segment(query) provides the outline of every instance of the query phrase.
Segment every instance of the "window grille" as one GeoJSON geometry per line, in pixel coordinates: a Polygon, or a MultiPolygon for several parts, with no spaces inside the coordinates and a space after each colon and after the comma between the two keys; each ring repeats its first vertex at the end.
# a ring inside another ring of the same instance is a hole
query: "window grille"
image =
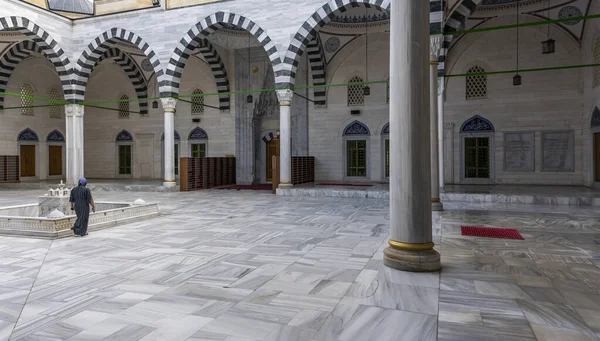
{"type": "MultiPolygon", "coordinates": [[[[49,107],[49,114],[50,118],[61,118],[61,109],[62,105],[57,105],[49,107]]],[[[52,100],[59,101],[61,100],[61,98],[59,90],[55,88],[51,88],[48,92],[48,98],[52,100]]],[[[48,104],[55,104],[57,103],[51,102],[48,104]]]]}
{"type": "Polygon", "coordinates": [[[129,97],[126,95],[124,95],[120,98],[121,102],[119,102],[119,118],[123,119],[125,118],[129,118],[129,101],[128,103],[129,97]]]}
{"type": "MultiPolygon", "coordinates": [[[[191,113],[194,114],[200,114],[204,113],[204,96],[193,96],[192,99],[192,106],[191,113]]],[[[193,95],[202,95],[203,93],[201,90],[197,89],[193,91],[193,95]]]]}
{"type": "Polygon", "coordinates": [[[178,144],[175,144],[174,149],[174,173],[175,175],[179,175],[179,148],[178,144]]]}
{"type": "Polygon", "coordinates": [[[24,115],[34,115],[34,108],[32,107],[34,104],[34,100],[32,97],[34,96],[34,92],[33,87],[29,84],[26,83],[21,86],[21,114],[24,115]],[[29,97],[24,97],[27,96],[29,97]]]}
{"type": "Polygon", "coordinates": [[[490,178],[490,137],[474,137],[472,138],[465,138],[464,142],[465,144],[465,178],[490,178]]]}
{"type": "MultiPolygon", "coordinates": [[[[466,77],[466,99],[478,99],[487,98],[487,75],[478,74],[480,75],[470,75],[466,77]]],[[[478,66],[475,66],[468,70],[467,74],[474,74],[483,73],[486,71],[484,69],[478,66]]]]}
{"type": "Polygon", "coordinates": [[[197,158],[202,158],[206,157],[206,144],[192,144],[192,157],[197,158]]]}
{"type": "Polygon", "coordinates": [[[366,140],[348,140],[346,145],[347,147],[347,177],[367,177],[367,159],[366,140]]]}
{"type": "MultiPolygon", "coordinates": [[[[596,64],[600,64],[600,39],[599,39],[595,42],[594,49],[594,63],[596,64]]],[[[600,85],[600,66],[596,66],[594,67],[593,80],[593,87],[600,85]]]]}
{"type": "MultiPolygon", "coordinates": [[[[360,84],[356,85],[348,85],[348,105],[351,106],[364,105],[365,100],[364,91],[364,85],[360,84]]],[[[362,83],[363,79],[357,76],[350,79],[349,83],[362,83]]]]}
{"type": "Polygon", "coordinates": [[[390,173],[389,169],[390,161],[390,151],[389,147],[390,147],[389,141],[391,141],[389,139],[385,139],[385,177],[388,178],[389,178],[390,173]]]}
{"type": "Polygon", "coordinates": [[[118,151],[119,151],[118,155],[119,175],[132,175],[131,163],[132,165],[132,145],[118,145],[118,151]]]}

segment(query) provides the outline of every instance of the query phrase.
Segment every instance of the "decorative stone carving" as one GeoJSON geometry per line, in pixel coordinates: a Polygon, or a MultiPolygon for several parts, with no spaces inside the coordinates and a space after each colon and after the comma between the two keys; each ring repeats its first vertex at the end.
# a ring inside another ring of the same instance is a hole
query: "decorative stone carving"
{"type": "Polygon", "coordinates": [[[344,136],[366,136],[370,135],[370,133],[368,127],[362,123],[358,121],[354,121],[345,128],[344,132],[344,136]]]}
{"type": "Polygon", "coordinates": [[[165,112],[175,112],[177,101],[176,99],[172,98],[162,98],[161,100],[163,108],[165,112]]]}
{"type": "Polygon", "coordinates": [[[504,134],[504,170],[508,172],[531,172],[535,171],[535,137],[533,132],[511,132],[504,134]]]}
{"type": "Polygon", "coordinates": [[[82,117],[84,113],[84,108],[82,105],[76,104],[67,104],[66,106],[65,104],[66,110],[66,115],[67,117],[71,117],[75,116],[82,117]]]}
{"type": "MultiPolygon", "coordinates": [[[[574,6],[565,6],[559,11],[558,16],[561,19],[563,19],[575,17],[579,17],[584,16],[582,12],[578,7],[574,6]]],[[[563,24],[573,26],[571,25],[576,25],[582,21],[580,20],[574,20],[570,21],[562,22],[563,24]]]]}
{"type": "Polygon", "coordinates": [[[465,122],[462,126],[460,130],[461,133],[467,133],[488,132],[494,132],[494,128],[490,121],[480,116],[476,115],[465,122]]]}
{"type": "Polygon", "coordinates": [[[597,107],[595,107],[593,113],[592,112],[591,126],[592,128],[599,127],[600,127],[600,109],[597,107]]]}
{"type": "Polygon", "coordinates": [[[281,106],[291,106],[292,101],[293,97],[294,94],[292,90],[286,89],[288,90],[278,90],[276,91],[277,95],[277,97],[281,106]]]}
{"type": "Polygon", "coordinates": [[[443,36],[441,35],[435,35],[430,37],[430,61],[434,62],[438,62],[438,59],[443,42],[443,36]]]}
{"type": "Polygon", "coordinates": [[[126,130],[122,130],[117,136],[116,138],[116,142],[131,142],[133,141],[133,137],[131,133],[126,130]]]}
{"type": "Polygon", "coordinates": [[[57,130],[53,130],[47,137],[47,142],[64,142],[65,140],[64,135],[57,130]]]}
{"type": "Polygon", "coordinates": [[[25,129],[19,133],[18,137],[18,141],[39,141],[38,136],[34,131],[29,128],[27,128],[25,129]]]}
{"type": "Polygon", "coordinates": [[[389,123],[387,123],[382,130],[382,135],[389,135],[389,123]]]}
{"type": "Polygon", "coordinates": [[[557,131],[553,132],[542,132],[542,171],[557,172],[569,172],[574,171],[574,135],[573,131],[557,131]]]}
{"type": "Polygon", "coordinates": [[[188,140],[192,141],[197,140],[207,140],[208,138],[206,131],[199,127],[197,127],[191,131],[188,137],[188,140]]]}
{"type": "Polygon", "coordinates": [[[334,53],[338,50],[341,45],[341,42],[339,38],[340,37],[334,36],[327,39],[324,46],[324,50],[328,53],[334,53]]]}

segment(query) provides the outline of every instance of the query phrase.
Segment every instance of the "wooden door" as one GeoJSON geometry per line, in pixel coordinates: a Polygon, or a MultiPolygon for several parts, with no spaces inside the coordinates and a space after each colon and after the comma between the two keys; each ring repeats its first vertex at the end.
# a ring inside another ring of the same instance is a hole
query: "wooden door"
{"type": "Polygon", "coordinates": [[[34,177],[36,174],[36,165],[35,161],[36,149],[35,145],[20,145],[20,169],[21,177],[34,177]]]}
{"type": "Polygon", "coordinates": [[[273,181],[273,177],[272,156],[276,155],[279,159],[280,154],[279,153],[279,138],[275,138],[273,139],[267,143],[266,154],[266,180],[269,181],[273,181]]]}
{"type": "Polygon", "coordinates": [[[595,173],[595,181],[600,182],[600,133],[595,133],[594,136],[594,153],[595,173]]]}
{"type": "Polygon", "coordinates": [[[62,175],[62,146],[49,146],[49,176],[58,176],[62,175]]]}

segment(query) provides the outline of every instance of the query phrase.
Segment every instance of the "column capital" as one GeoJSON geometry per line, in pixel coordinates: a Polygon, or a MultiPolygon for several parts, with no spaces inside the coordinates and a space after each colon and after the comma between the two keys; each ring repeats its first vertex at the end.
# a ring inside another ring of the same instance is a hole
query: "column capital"
{"type": "Polygon", "coordinates": [[[175,112],[177,101],[175,98],[161,98],[162,105],[165,112],[175,112]]]}
{"type": "Polygon", "coordinates": [[[65,111],[65,115],[68,117],[82,117],[84,114],[84,106],[79,104],[69,104],[65,105],[66,110],[65,111]]]}
{"type": "Polygon", "coordinates": [[[287,89],[285,90],[276,90],[277,96],[281,107],[282,106],[291,106],[293,97],[294,94],[292,90],[287,89]]]}
{"type": "Polygon", "coordinates": [[[439,57],[443,42],[443,36],[441,35],[433,35],[435,36],[430,36],[430,61],[433,62],[438,62],[438,57],[439,57]]]}

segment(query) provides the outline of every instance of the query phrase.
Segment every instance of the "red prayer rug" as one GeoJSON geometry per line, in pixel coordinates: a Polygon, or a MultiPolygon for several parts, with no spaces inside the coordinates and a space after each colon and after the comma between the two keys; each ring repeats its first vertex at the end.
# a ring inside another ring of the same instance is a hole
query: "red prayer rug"
{"type": "Polygon", "coordinates": [[[504,228],[492,228],[477,226],[461,226],[461,232],[463,236],[471,236],[480,237],[495,238],[510,239],[525,240],[522,236],[516,229],[504,228]]]}

